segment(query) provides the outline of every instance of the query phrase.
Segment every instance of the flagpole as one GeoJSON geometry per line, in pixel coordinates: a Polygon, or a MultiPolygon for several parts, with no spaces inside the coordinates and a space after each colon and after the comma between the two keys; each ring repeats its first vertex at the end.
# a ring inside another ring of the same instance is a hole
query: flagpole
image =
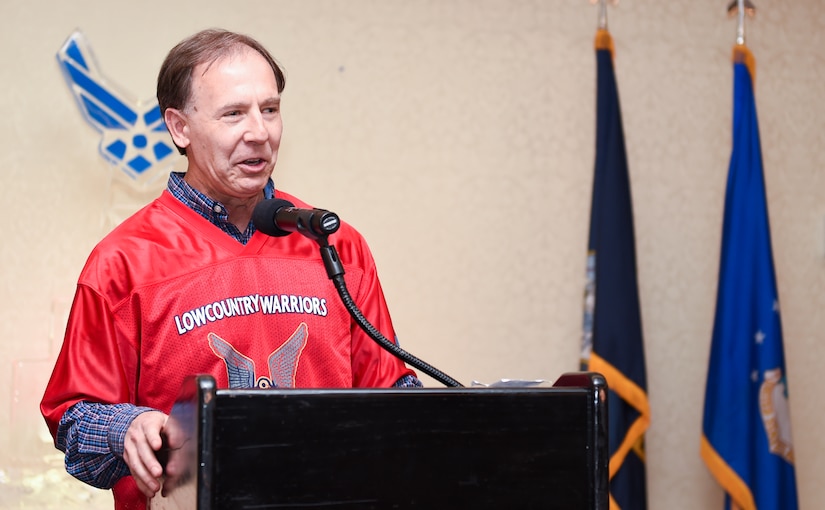
{"type": "Polygon", "coordinates": [[[601,373],[607,379],[610,416],[608,427],[609,445],[609,509],[647,510],[646,460],[644,450],[644,436],[650,422],[650,409],[647,393],[647,380],[637,273],[631,190],[616,78],[613,64],[614,43],[607,29],[607,1],[616,4],[616,0],[591,0],[591,4],[599,3],[599,21],[594,44],[596,52],[596,144],[587,257],[582,344],[582,365],[585,370],[601,373]]]}
{"type": "Polygon", "coordinates": [[[745,43],[744,25],[745,15],[744,4],[745,4],[744,0],[738,0],[737,5],[738,9],[737,16],[737,32],[736,43],[740,45],[744,45],[745,43]]]}
{"type": "Polygon", "coordinates": [[[590,1],[591,4],[598,4],[598,17],[597,26],[598,30],[607,30],[607,5],[608,1],[613,5],[617,5],[619,0],[591,0],[590,1]]]}
{"type": "Polygon", "coordinates": [[[731,16],[735,13],[737,17],[736,45],[745,45],[745,30],[744,26],[745,22],[745,15],[754,16],[756,9],[751,0],[734,0],[728,4],[728,12],[731,16]]]}
{"type": "Polygon", "coordinates": [[[725,508],[737,510],[798,510],[798,501],[790,423],[789,400],[778,297],[772,251],[763,166],[754,92],[755,60],[744,42],[744,16],[753,16],[755,9],[749,0],[735,0],[728,8],[729,15],[738,14],[737,40],[733,50],[733,88],[732,147],[726,187],[716,304],[707,377],[699,454],[724,493],[725,508]]]}
{"type": "Polygon", "coordinates": [[[607,0],[599,0],[598,23],[598,29],[603,30],[607,30],[607,0]]]}

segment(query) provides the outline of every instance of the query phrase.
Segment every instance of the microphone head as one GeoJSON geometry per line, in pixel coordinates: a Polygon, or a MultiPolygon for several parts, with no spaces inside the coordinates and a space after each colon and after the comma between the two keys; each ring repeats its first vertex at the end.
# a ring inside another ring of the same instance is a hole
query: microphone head
{"type": "Polygon", "coordinates": [[[275,215],[280,209],[285,208],[294,207],[294,204],[287,200],[276,198],[261,201],[256,206],[252,214],[253,223],[256,229],[267,235],[278,237],[289,235],[292,232],[281,229],[277,226],[275,220],[275,215]]]}

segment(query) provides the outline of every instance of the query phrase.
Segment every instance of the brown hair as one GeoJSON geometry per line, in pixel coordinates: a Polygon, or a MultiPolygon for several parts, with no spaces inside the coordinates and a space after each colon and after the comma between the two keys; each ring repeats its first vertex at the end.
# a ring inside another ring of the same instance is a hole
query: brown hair
{"type": "MultiPolygon", "coordinates": [[[[160,68],[157,81],[157,97],[162,116],[168,108],[184,109],[191,96],[192,76],[194,68],[204,63],[211,63],[238,50],[242,46],[250,47],[261,55],[269,64],[275,76],[279,94],[283,91],[285,84],[285,76],[282,69],[264,46],[251,37],[221,29],[208,29],[199,32],[185,39],[171,49],[160,68]]],[[[185,150],[178,147],[180,153],[185,155],[185,150]]]]}

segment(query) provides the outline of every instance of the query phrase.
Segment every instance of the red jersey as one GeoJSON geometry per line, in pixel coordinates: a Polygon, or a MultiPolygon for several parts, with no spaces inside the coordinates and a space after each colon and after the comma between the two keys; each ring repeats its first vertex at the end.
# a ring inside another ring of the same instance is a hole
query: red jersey
{"type": "MultiPolygon", "coordinates": [[[[379,346],[353,322],[328,277],[316,243],[299,234],[273,238],[257,231],[244,246],[166,192],[116,228],[93,249],[79,279],[64,342],[40,408],[53,435],[64,412],[76,402],[127,403],[150,407],[169,413],[185,377],[195,374],[211,374],[219,387],[390,387],[401,377],[415,373],[379,346]]],[[[346,223],[328,239],[338,252],[349,291],[366,318],[389,339],[395,336],[371,254],[363,238],[346,223]]],[[[276,195],[304,208],[308,205],[279,191],[276,195]]]]}

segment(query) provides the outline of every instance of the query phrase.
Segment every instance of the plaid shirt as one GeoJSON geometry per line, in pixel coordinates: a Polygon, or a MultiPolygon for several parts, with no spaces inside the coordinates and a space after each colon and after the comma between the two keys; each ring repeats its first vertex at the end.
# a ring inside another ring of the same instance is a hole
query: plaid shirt
{"type": "MultiPolygon", "coordinates": [[[[185,173],[173,171],[168,182],[167,189],[170,193],[183,203],[226,233],[245,245],[256,231],[255,225],[251,221],[242,233],[235,225],[229,222],[228,211],[224,205],[208,197],[188,184],[183,178],[185,173]]],[[[264,199],[270,199],[274,198],[275,187],[271,178],[264,189],[264,199]]]]}
{"type": "MultiPolygon", "coordinates": [[[[121,478],[129,474],[129,468],[122,459],[126,432],[132,421],[140,414],[155,409],[129,404],[105,404],[82,401],[69,408],[59,422],[56,445],[64,454],[67,473],[97,488],[110,488],[121,478]]],[[[256,231],[251,221],[243,233],[229,221],[226,207],[193,188],[183,179],[184,173],[172,172],[166,189],[179,200],[242,244],[246,244],[256,231]]],[[[418,378],[407,375],[397,381],[393,387],[419,387],[424,386],[418,378]]],[[[273,199],[275,190],[271,178],[263,190],[265,199],[273,199]]]]}

